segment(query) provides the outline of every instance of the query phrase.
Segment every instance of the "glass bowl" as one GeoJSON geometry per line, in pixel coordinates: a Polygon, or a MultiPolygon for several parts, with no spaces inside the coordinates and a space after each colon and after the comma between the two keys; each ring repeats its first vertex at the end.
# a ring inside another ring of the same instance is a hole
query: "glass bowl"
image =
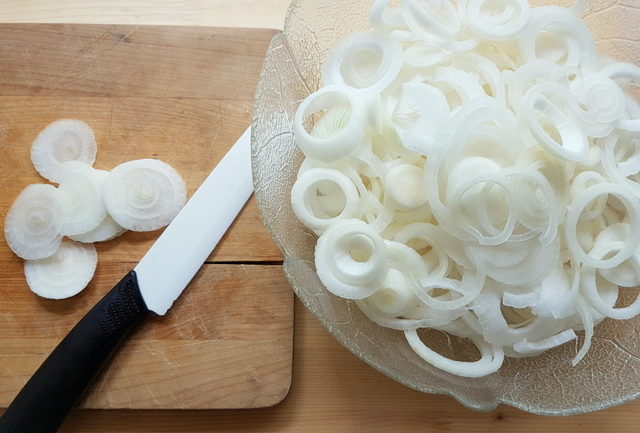
{"type": "MultiPolygon", "coordinates": [[[[422,392],[450,395],[467,407],[479,410],[492,410],[499,404],[506,404],[537,414],[560,415],[576,414],[610,407],[634,399],[640,393],[640,318],[626,321],[605,321],[597,327],[592,347],[587,356],[574,368],[570,363],[582,341],[567,344],[537,357],[516,359],[508,358],[498,373],[478,379],[461,378],[439,370],[424,362],[408,346],[402,332],[383,328],[368,320],[353,302],[338,298],[326,290],[315,273],[313,256],[316,237],[297,221],[290,206],[290,191],[303,156],[294,144],[291,120],[298,104],[310,93],[318,89],[320,66],[329,48],[348,34],[368,28],[367,12],[373,0],[295,0],[289,8],[283,32],[272,39],[257,89],[253,116],[252,161],[256,197],[264,222],[284,256],[284,271],[297,296],[306,307],[340,343],[371,366],[397,381],[422,392]]],[[[640,9],[632,4],[635,0],[592,0],[584,18],[594,34],[599,51],[625,61],[640,64],[640,9]]],[[[459,358],[473,357],[470,347],[447,338],[443,333],[433,331],[425,337],[429,345],[444,354],[454,354],[459,358]]],[[[551,4],[570,6],[572,0],[538,1],[534,5],[551,4]]]]}

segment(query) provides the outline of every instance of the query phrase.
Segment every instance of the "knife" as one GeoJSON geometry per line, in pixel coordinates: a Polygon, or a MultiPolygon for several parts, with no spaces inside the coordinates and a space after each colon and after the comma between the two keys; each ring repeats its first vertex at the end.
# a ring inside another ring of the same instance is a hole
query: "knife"
{"type": "Polygon", "coordinates": [[[248,128],[198,189],[137,265],[91,309],[52,352],[18,394],[0,419],[0,433],[55,433],[70,410],[88,388],[129,333],[143,320],[150,315],[164,315],[183,291],[232,223],[252,193],[253,189],[250,156],[251,132],[248,128]]]}

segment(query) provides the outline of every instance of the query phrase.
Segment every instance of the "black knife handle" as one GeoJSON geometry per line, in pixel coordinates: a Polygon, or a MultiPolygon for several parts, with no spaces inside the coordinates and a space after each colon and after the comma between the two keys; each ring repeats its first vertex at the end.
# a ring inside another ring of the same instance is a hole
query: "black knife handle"
{"type": "Polygon", "coordinates": [[[70,410],[88,388],[126,336],[149,312],[140,292],[135,271],[131,271],[90,310],[53,351],[18,394],[0,419],[0,433],[43,433],[56,432],[70,410]]]}

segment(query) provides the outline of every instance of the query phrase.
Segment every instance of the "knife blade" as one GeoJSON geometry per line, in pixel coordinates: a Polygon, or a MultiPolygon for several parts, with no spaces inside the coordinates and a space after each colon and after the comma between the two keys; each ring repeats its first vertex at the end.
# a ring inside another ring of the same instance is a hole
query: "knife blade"
{"type": "Polygon", "coordinates": [[[251,132],[249,127],[241,136],[198,189],[137,265],[86,314],[53,351],[14,399],[0,419],[0,433],[56,432],[69,411],[85,392],[129,333],[149,314],[165,315],[174,302],[184,290],[233,222],[253,191],[250,155],[251,132]]]}
{"type": "Polygon", "coordinates": [[[135,268],[142,297],[150,310],[163,316],[182,292],[235,219],[253,191],[250,158],[250,127],[244,133],[193,195],[189,201],[148,251],[135,268]]]}

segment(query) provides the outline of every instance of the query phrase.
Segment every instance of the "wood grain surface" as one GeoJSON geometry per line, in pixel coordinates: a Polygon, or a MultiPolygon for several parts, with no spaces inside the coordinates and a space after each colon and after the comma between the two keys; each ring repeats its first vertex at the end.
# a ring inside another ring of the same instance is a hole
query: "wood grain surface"
{"type": "MultiPolygon", "coordinates": [[[[263,57],[274,31],[175,27],[31,24],[27,25],[0,25],[0,147],[5,155],[0,161],[0,215],[4,217],[17,194],[30,183],[43,183],[30,163],[30,144],[38,132],[52,120],[65,117],[82,119],[94,128],[99,146],[96,168],[110,169],[127,160],[152,157],[167,161],[182,173],[191,194],[249,124],[252,100],[263,57]]],[[[167,316],[149,321],[128,341],[81,405],[90,408],[192,408],[251,408],[274,405],[284,397],[290,387],[293,297],[279,267],[258,264],[281,259],[260,221],[254,201],[250,202],[217,250],[167,316]]],[[[97,245],[99,262],[95,277],[87,289],[71,299],[54,301],[38,298],[26,287],[21,260],[11,253],[3,236],[0,242],[0,374],[0,404],[6,406],[55,345],[90,308],[131,269],[158,236],[159,232],[127,233],[113,241],[97,245]]]]}
{"type": "MultiPolygon", "coordinates": [[[[294,337],[293,378],[290,392],[282,403],[266,409],[197,411],[177,410],[158,411],[154,410],[137,411],[77,409],[73,412],[60,431],[66,433],[203,433],[207,432],[324,433],[414,433],[450,432],[463,433],[545,433],[568,432],[601,433],[628,433],[640,431],[640,400],[595,413],[568,417],[544,417],[533,415],[508,407],[500,407],[493,412],[481,413],[468,410],[449,397],[422,394],[398,384],[369,367],[337,343],[296,300],[294,337]]],[[[194,25],[215,20],[226,21],[220,25],[235,25],[240,27],[261,26],[275,16],[284,16],[288,0],[261,1],[253,0],[198,0],[191,3],[220,11],[220,15],[211,16],[204,13],[182,14],[182,5],[190,1],[162,0],[151,2],[132,0],[61,0],[53,3],[49,0],[0,0],[1,20],[24,22],[63,22],[194,25]]],[[[230,234],[225,245],[230,253],[243,246],[239,243],[232,248],[228,242],[236,234],[230,234]]],[[[267,26],[281,28],[280,20],[267,26]]],[[[262,242],[255,242],[255,248],[261,247],[262,242]]]]}
{"type": "Polygon", "coordinates": [[[42,0],[0,0],[0,19],[4,22],[22,22],[31,23],[35,22],[58,23],[151,24],[239,27],[266,28],[282,29],[289,0],[115,0],[42,0]]]}
{"type": "Polygon", "coordinates": [[[510,407],[500,407],[494,411],[485,413],[468,410],[451,398],[444,396],[423,394],[400,385],[365,364],[341,346],[309,315],[298,301],[295,312],[294,362],[292,388],[284,401],[275,407],[247,411],[233,410],[211,411],[111,411],[77,410],[70,416],[61,432],[68,433],[255,433],[436,433],[444,432],[461,433],[623,433],[638,432],[640,401],[594,413],[567,417],[547,417],[532,415],[510,407]]]}

